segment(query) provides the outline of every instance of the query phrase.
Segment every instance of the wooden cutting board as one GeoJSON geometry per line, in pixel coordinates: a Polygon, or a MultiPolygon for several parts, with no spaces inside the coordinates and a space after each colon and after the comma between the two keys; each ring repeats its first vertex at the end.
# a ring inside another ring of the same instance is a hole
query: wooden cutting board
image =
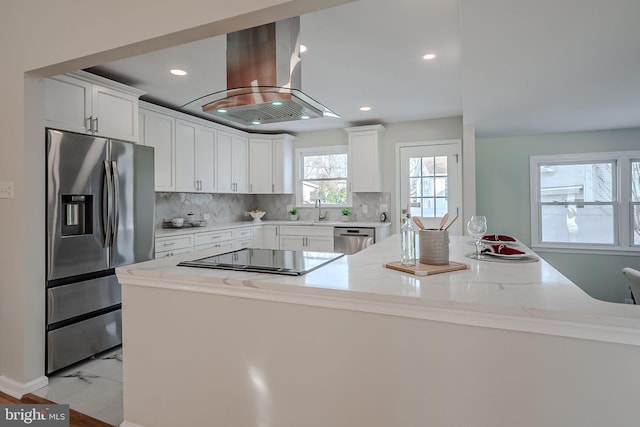
{"type": "Polygon", "coordinates": [[[448,272],[452,271],[461,270],[468,268],[467,264],[450,261],[448,265],[433,265],[423,264],[418,262],[415,266],[410,267],[402,265],[400,261],[396,261],[394,262],[386,263],[384,267],[420,276],[424,276],[448,272]]]}

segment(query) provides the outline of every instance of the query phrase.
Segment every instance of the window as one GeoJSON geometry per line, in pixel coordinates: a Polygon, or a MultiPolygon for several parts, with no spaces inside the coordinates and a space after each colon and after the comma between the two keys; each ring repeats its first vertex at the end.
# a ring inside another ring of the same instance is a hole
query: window
{"type": "Polygon", "coordinates": [[[616,152],[614,153],[601,153],[545,156],[534,156],[530,158],[531,192],[532,246],[550,249],[563,249],[592,251],[597,250],[609,251],[613,250],[640,251],[640,152],[616,152]]]}
{"type": "Polygon", "coordinates": [[[410,212],[411,216],[415,216],[429,218],[442,218],[448,211],[447,176],[447,156],[430,156],[428,157],[409,157],[409,182],[410,212]]]}
{"type": "Polygon", "coordinates": [[[297,206],[313,206],[319,198],[325,206],[351,206],[351,195],[348,189],[348,161],[347,152],[348,146],[318,147],[298,150],[298,169],[297,206]]]}

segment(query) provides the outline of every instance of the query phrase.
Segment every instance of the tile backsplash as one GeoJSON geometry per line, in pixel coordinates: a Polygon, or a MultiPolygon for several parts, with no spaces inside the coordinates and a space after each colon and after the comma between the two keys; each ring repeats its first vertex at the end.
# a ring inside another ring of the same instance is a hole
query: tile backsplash
{"type": "MultiPolygon", "coordinates": [[[[176,217],[185,217],[190,213],[194,214],[195,219],[203,219],[203,214],[210,214],[209,223],[224,223],[252,220],[243,213],[256,208],[266,212],[264,220],[288,220],[289,216],[287,206],[295,206],[295,195],[262,195],[190,193],[157,192],[155,197],[156,203],[156,223],[159,225],[176,217]]],[[[384,206],[390,207],[390,192],[381,193],[353,193],[350,221],[378,222],[384,206]]],[[[298,208],[298,220],[317,220],[317,208],[298,208]]],[[[339,221],[341,217],[341,208],[327,208],[323,206],[322,211],[327,214],[327,221],[339,221]]]]}

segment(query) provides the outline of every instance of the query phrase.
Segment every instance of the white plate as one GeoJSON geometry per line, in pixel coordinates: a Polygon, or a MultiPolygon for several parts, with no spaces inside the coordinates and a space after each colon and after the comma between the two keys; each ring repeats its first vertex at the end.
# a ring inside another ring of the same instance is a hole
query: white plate
{"type": "Polygon", "coordinates": [[[498,245],[502,244],[512,246],[519,246],[519,244],[515,241],[495,241],[485,240],[481,240],[482,243],[492,245],[498,245]]]}
{"type": "Polygon", "coordinates": [[[520,254],[501,254],[488,251],[483,253],[485,255],[493,256],[495,257],[509,259],[517,259],[526,258],[530,256],[530,255],[526,253],[520,254]]]}

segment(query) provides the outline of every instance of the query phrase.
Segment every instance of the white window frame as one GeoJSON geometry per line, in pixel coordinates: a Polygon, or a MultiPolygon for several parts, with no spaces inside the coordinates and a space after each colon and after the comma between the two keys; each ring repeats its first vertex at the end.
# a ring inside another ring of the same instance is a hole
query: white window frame
{"type": "MultiPolygon", "coordinates": [[[[347,164],[349,166],[348,151],[348,145],[336,145],[332,146],[320,146],[316,147],[300,148],[296,150],[296,207],[303,208],[313,207],[315,205],[309,204],[304,204],[302,192],[303,190],[304,165],[303,158],[305,156],[314,156],[338,154],[345,154],[347,157],[347,164]]],[[[349,183],[349,170],[347,165],[347,202],[343,204],[324,204],[322,205],[328,208],[352,208],[352,194],[349,183]]]]}
{"type": "Polygon", "coordinates": [[[533,249],[550,252],[610,254],[637,255],[640,251],[640,246],[633,246],[633,226],[631,222],[632,197],[631,192],[632,179],[631,162],[640,160],[640,151],[625,151],[623,152],[610,152],[567,154],[541,155],[530,157],[530,189],[531,211],[531,245],[533,249]],[[614,236],[614,244],[590,244],[574,242],[542,242],[541,237],[541,227],[540,178],[539,174],[540,166],[547,166],[586,163],[589,162],[614,162],[613,186],[614,236]]]}

